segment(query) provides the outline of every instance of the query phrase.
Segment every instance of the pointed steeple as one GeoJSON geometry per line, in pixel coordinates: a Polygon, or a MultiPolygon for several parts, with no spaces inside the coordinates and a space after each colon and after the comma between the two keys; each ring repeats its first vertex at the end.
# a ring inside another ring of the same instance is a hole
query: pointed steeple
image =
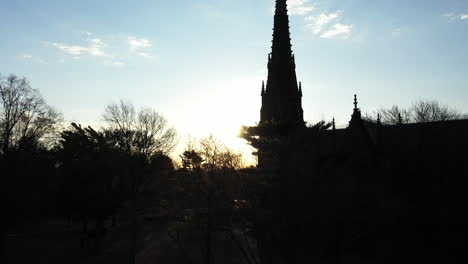
{"type": "Polygon", "coordinates": [[[289,27],[289,17],[288,17],[286,0],[276,0],[276,7],[274,19],[273,39],[272,44],[272,55],[273,59],[282,59],[291,61],[293,57],[291,47],[291,41],[289,27]]]}
{"type": "Polygon", "coordinates": [[[298,86],[295,68],[295,60],[292,52],[289,25],[289,19],[287,11],[287,0],[276,0],[276,6],[274,18],[273,38],[272,45],[272,51],[268,57],[268,77],[264,96],[262,101],[261,122],[267,122],[273,120],[283,123],[304,125],[303,116],[303,112],[301,103],[302,91],[298,86]]]}
{"type": "Polygon", "coordinates": [[[373,144],[367,129],[361,116],[361,111],[358,107],[357,95],[354,95],[354,106],[353,113],[350,120],[348,128],[346,130],[346,144],[345,148],[346,148],[348,152],[356,154],[361,152],[369,152],[373,144]]]}
{"type": "Polygon", "coordinates": [[[282,13],[286,13],[287,15],[287,5],[286,0],[276,0],[276,3],[275,14],[282,13]]]}
{"type": "Polygon", "coordinates": [[[361,112],[359,108],[358,107],[358,103],[357,96],[355,93],[354,98],[354,107],[351,121],[350,122],[350,127],[352,123],[362,123],[361,112]]]}

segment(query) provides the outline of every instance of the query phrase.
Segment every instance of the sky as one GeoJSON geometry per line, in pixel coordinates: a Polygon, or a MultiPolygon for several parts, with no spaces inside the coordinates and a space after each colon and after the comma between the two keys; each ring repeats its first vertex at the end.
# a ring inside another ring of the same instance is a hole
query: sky
{"type": "MultiPolygon", "coordinates": [[[[121,0],[84,0],[76,1],[54,0],[14,0],[3,2],[0,6],[1,21],[0,26],[0,73],[4,76],[12,73],[28,78],[34,88],[39,89],[49,104],[61,111],[66,121],[98,126],[102,123],[102,113],[105,105],[124,99],[139,107],[150,107],[163,114],[180,134],[180,150],[188,137],[198,138],[213,134],[232,148],[248,152],[244,141],[236,137],[242,125],[253,125],[259,121],[261,81],[267,78],[267,55],[271,49],[274,0],[180,0],[174,1],[152,0],[125,1],[121,0]]],[[[288,0],[293,50],[295,54],[298,79],[302,81],[304,118],[310,122],[335,118],[338,125],[345,126],[349,121],[353,106],[353,95],[357,94],[361,111],[371,113],[381,107],[396,105],[406,107],[421,99],[435,99],[468,114],[468,0],[288,0]]]]}

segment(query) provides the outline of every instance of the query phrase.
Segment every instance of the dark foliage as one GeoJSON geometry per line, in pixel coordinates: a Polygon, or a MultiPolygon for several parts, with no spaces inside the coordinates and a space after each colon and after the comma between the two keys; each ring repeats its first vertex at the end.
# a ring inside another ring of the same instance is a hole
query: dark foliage
{"type": "Polygon", "coordinates": [[[123,152],[104,134],[96,131],[90,127],[84,128],[76,124],[72,124],[72,129],[62,132],[60,144],[56,150],[56,154],[61,181],[61,198],[63,210],[71,214],[82,216],[105,217],[114,214],[118,208],[130,192],[129,188],[130,174],[128,167],[129,161],[123,152]]]}

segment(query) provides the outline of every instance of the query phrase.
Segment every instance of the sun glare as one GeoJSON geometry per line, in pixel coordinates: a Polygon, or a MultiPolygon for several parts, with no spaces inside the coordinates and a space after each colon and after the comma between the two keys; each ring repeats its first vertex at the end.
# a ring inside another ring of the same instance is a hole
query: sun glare
{"type": "Polygon", "coordinates": [[[191,117],[188,121],[186,118],[182,128],[182,137],[179,144],[179,153],[186,147],[189,138],[199,139],[213,134],[220,142],[235,151],[243,154],[246,165],[256,165],[256,159],[252,154],[253,150],[244,139],[238,137],[242,126],[251,126],[255,124],[260,105],[260,98],[256,92],[259,89],[258,84],[262,82],[260,77],[243,80],[239,80],[227,81],[222,83],[222,89],[208,89],[197,94],[198,99],[196,103],[196,107],[191,108],[191,117]],[[246,97],[246,93],[251,95],[246,97]]]}

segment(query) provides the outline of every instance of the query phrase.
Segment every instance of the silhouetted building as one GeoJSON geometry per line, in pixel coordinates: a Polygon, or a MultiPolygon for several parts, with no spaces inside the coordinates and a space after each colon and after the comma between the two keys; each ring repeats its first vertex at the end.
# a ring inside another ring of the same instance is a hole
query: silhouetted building
{"type": "Polygon", "coordinates": [[[297,81],[294,56],[291,47],[286,0],[277,0],[274,21],[272,51],[268,57],[268,79],[266,85],[262,84],[262,102],[260,124],[250,131],[259,136],[258,167],[264,174],[268,174],[279,183],[279,189],[266,197],[263,206],[267,208],[278,208],[278,217],[286,216],[285,225],[279,224],[273,220],[266,220],[259,225],[263,233],[259,237],[259,247],[265,263],[298,263],[302,257],[313,256],[322,263],[373,263],[436,260],[445,262],[463,255],[463,238],[468,232],[463,222],[468,220],[461,211],[468,199],[465,194],[467,185],[468,167],[468,120],[445,121],[426,123],[383,125],[379,120],[375,123],[363,120],[356,95],[354,99],[354,108],[348,128],[337,130],[334,121],[330,130],[306,126],[303,119],[301,83],[297,81]],[[294,258],[284,253],[286,248],[294,252],[294,258]],[[308,217],[309,210],[313,210],[313,217],[308,217]],[[272,261],[276,255],[281,261],[272,261]],[[277,250],[278,245],[284,252],[277,250]]]}
{"type": "MultiPolygon", "coordinates": [[[[268,56],[268,78],[266,84],[263,81],[261,90],[262,102],[260,121],[260,125],[271,125],[271,124],[284,126],[288,131],[285,135],[292,133],[292,130],[300,129],[305,127],[305,123],[303,118],[302,99],[302,90],[301,83],[297,81],[295,59],[292,51],[286,0],[278,0],[276,4],[274,20],[272,51],[268,56]]],[[[264,168],[277,169],[279,162],[271,150],[271,147],[263,147],[259,149],[259,166],[264,168]]]]}

